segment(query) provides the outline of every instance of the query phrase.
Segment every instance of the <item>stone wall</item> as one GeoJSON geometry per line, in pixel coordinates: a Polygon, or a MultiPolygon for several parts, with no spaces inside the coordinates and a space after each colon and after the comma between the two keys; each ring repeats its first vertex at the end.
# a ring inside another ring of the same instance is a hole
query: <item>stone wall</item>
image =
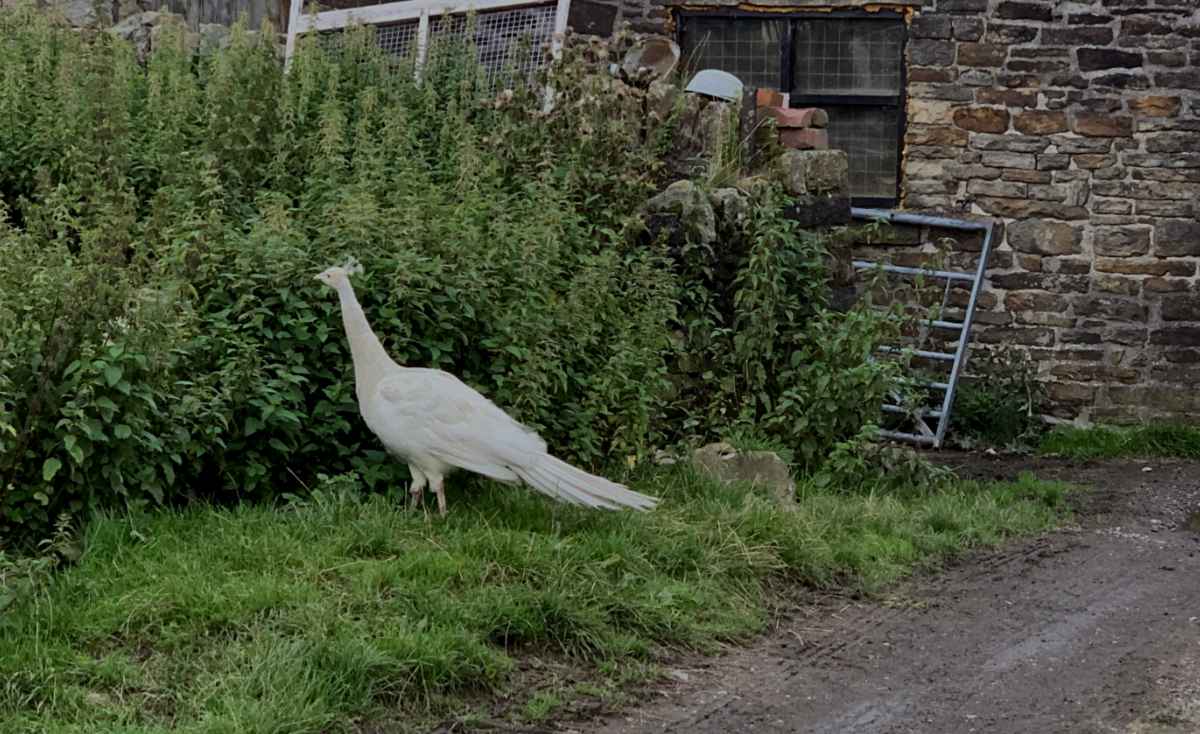
{"type": "Polygon", "coordinates": [[[913,18],[908,48],[909,102],[903,184],[905,208],[993,216],[1006,221],[1006,235],[996,251],[976,333],[979,342],[1020,344],[1038,359],[1058,416],[1118,422],[1160,417],[1195,420],[1200,414],[1200,220],[1200,7],[1196,0],[935,0],[913,18]]]}

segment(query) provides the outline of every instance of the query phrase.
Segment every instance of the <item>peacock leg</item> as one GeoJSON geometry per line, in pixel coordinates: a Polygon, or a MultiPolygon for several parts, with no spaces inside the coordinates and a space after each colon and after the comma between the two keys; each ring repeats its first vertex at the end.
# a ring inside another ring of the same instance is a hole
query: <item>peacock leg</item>
{"type": "Polygon", "coordinates": [[[409,465],[410,472],[412,476],[412,482],[409,489],[410,495],[410,509],[416,509],[422,502],[424,488],[427,484],[427,476],[419,469],[413,465],[409,465]]]}
{"type": "Polygon", "coordinates": [[[438,502],[439,514],[444,517],[447,513],[447,506],[444,491],[444,477],[439,474],[431,474],[429,478],[431,489],[435,492],[438,502]]]}

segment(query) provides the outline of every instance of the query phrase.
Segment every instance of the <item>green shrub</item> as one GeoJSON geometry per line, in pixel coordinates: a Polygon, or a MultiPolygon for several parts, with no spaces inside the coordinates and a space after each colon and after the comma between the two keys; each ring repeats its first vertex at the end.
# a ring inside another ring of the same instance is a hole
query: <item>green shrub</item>
{"type": "Polygon", "coordinates": [[[663,162],[675,121],[651,119],[630,92],[593,71],[620,57],[623,44],[569,44],[547,79],[557,98],[548,115],[533,84],[484,100],[484,81],[467,48],[439,47],[418,84],[381,54],[366,28],[347,32],[339,45],[304,38],[286,76],[270,42],[236,27],[229,48],[206,59],[194,59],[179,36],[164,35],[143,68],[123,42],[57,27],[27,6],[0,12],[0,327],[0,534],[43,534],[60,513],[178,501],[197,495],[231,499],[289,491],[315,477],[355,471],[374,489],[404,480],[404,468],[386,459],[356,413],[350,360],[335,301],[311,276],[332,262],[353,254],[368,271],[355,285],[384,346],[402,363],[450,369],[545,436],[555,452],[586,466],[639,458],[654,445],[749,425],[792,449],[807,471],[872,418],[888,369],[865,359],[890,317],[826,309],[826,241],[796,229],[768,190],[730,241],[720,274],[710,268],[712,252],[680,255],[644,238],[640,206],[668,181],[663,162]],[[683,362],[703,364],[697,390],[670,390],[683,362]]]}
{"type": "Polygon", "coordinates": [[[960,383],[953,410],[952,423],[956,441],[967,446],[982,443],[1014,448],[1035,445],[1043,429],[1041,410],[1045,397],[1043,384],[1037,380],[1037,365],[1025,351],[1008,347],[977,346],[971,350],[968,367],[969,376],[960,383]]]}

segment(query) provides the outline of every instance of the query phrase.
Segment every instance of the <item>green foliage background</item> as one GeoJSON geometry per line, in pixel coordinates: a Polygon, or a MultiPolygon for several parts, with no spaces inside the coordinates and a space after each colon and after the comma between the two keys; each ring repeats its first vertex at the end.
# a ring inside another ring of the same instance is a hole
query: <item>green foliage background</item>
{"type": "Polygon", "coordinates": [[[349,254],[367,267],[356,288],[384,345],[401,363],[450,369],[542,434],[560,455],[589,466],[644,456],[657,445],[749,426],[792,450],[802,469],[815,470],[835,443],[852,439],[872,419],[888,374],[865,359],[888,320],[862,310],[839,315],[824,308],[826,245],[784,220],[769,188],[725,246],[733,276],[714,277],[714,252],[676,252],[645,237],[638,209],[666,181],[662,161],[674,121],[654,122],[594,71],[615,50],[574,44],[550,74],[558,102],[548,115],[532,90],[491,98],[467,48],[439,48],[419,84],[376,50],[367,31],[349,33],[339,51],[306,42],[285,76],[271,43],[237,28],[228,50],[197,60],[178,36],[165,35],[143,68],[129,46],[104,34],[79,34],[23,6],[0,15],[0,538],[42,535],[60,514],[208,498],[267,497],[322,475],[355,471],[374,489],[397,486],[405,469],[386,459],[357,416],[349,357],[335,302],[311,276],[349,254]],[[702,379],[682,386],[674,379],[684,362],[703,364],[702,379]]]}

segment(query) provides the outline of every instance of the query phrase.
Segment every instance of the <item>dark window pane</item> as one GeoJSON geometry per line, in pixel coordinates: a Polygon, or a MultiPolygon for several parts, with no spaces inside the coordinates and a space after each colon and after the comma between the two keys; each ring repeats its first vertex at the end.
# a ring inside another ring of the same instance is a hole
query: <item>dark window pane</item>
{"type": "Polygon", "coordinates": [[[684,58],[689,69],[696,70],[710,68],[722,70],[737,76],[746,86],[777,89],[780,85],[780,42],[785,26],[783,21],[716,17],[686,17],[683,21],[681,39],[684,58]]]}
{"type": "Polygon", "coordinates": [[[876,21],[824,19],[798,22],[795,30],[794,94],[882,95],[895,96],[901,92],[901,70],[904,29],[902,24],[876,21]]]}
{"type": "Polygon", "coordinates": [[[850,187],[852,197],[895,198],[897,194],[897,166],[899,150],[897,108],[890,107],[835,106],[827,104],[826,109],[830,118],[828,127],[831,147],[848,153],[850,187]]]}

